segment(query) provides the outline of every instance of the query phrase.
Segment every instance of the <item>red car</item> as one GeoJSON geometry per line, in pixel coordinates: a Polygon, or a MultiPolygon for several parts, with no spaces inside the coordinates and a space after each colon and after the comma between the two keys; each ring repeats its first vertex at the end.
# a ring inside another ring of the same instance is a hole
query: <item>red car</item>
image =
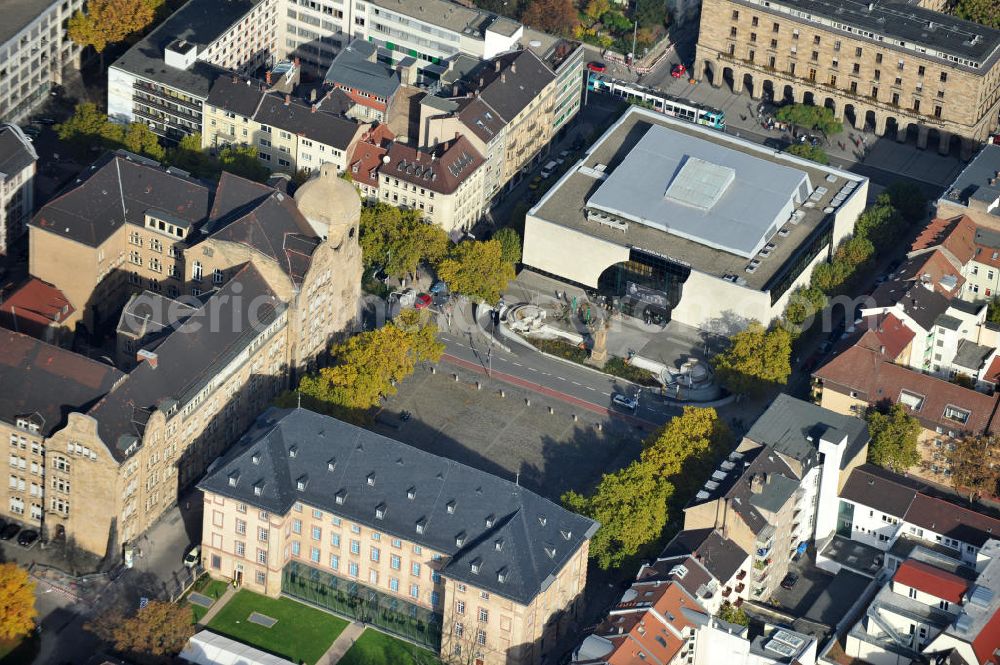
{"type": "Polygon", "coordinates": [[[677,64],[672,67],[671,72],[671,76],[674,78],[682,78],[686,73],[686,67],[682,64],[677,64]]]}
{"type": "Polygon", "coordinates": [[[606,65],[602,62],[590,62],[586,65],[588,70],[598,73],[602,73],[606,71],[606,65]]]}
{"type": "Polygon", "coordinates": [[[423,309],[429,307],[432,303],[432,298],[429,294],[425,293],[419,293],[416,298],[414,307],[418,310],[423,309]]]}

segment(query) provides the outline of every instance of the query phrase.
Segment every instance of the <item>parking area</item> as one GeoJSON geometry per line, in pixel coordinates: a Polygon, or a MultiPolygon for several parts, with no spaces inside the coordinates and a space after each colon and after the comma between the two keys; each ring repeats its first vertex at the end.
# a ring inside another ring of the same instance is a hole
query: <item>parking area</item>
{"type": "Polygon", "coordinates": [[[442,363],[436,373],[421,369],[401,384],[397,395],[389,399],[372,429],[387,436],[516,482],[554,501],[569,489],[588,491],[600,478],[601,474],[615,470],[634,459],[641,449],[641,433],[620,419],[606,417],[499,382],[491,383],[488,378],[442,363]]]}

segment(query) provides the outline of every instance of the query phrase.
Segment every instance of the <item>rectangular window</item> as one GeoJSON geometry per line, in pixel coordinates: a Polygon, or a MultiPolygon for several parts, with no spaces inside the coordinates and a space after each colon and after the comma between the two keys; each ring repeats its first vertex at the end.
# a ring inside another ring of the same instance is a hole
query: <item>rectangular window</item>
{"type": "Polygon", "coordinates": [[[359,573],[359,568],[357,562],[349,562],[349,575],[353,577],[357,577],[359,573]]]}
{"type": "Polygon", "coordinates": [[[351,553],[356,555],[360,553],[360,541],[351,539],[350,544],[350,549],[351,553]]]}
{"type": "Polygon", "coordinates": [[[292,556],[298,557],[300,554],[300,545],[299,541],[292,541],[291,546],[291,550],[292,556]]]}
{"type": "Polygon", "coordinates": [[[421,572],[421,564],[415,562],[411,564],[411,575],[419,577],[421,572]]]}
{"type": "Polygon", "coordinates": [[[310,550],[310,560],[315,563],[319,563],[321,554],[320,549],[316,547],[312,547],[310,550]]]}
{"type": "Polygon", "coordinates": [[[396,570],[400,570],[401,564],[401,558],[397,555],[392,554],[391,557],[391,565],[392,569],[396,570]]]}
{"type": "Polygon", "coordinates": [[[240,519],[236,519],[236,533],[243,535],[246,533],[246,528],[247,524],[246,521],[240,519]]]}
{"type": "Polygon", "coordinates": [[[301,534],[302,530],[302,522],[298,519],[294,519],[292,525],[292,529],[293,533],[297,534],[301,534]]]}
{"type": "Polygon", "coordinates": [[[399,580],[396,578],[390,578],[389,587],[391,591],[398,593],[399,589],[399,580]]]}
{"type": "Polygon", "coordinates": [[[380,561],[380,552],[379,548],[375,547],[371,547],[370,551],[370,555],[371,561],[376,562],[380,561]]]}
{"type": "Polygon", "coordinates": [[[341,538],[339,534],[333,533],[331,536],[331,545],[339,549],[341,545],[341,538]]]}
{"type": "Polygon", "coordinates": [[[339,570],[339,556],[331,553],[330,558],[330,568],[335,570],[339,570]]]}
{"type": "Polygon", "coordinates": [[[415,584],[411,584],[410,589],[410,596],[415,599],[419,599],[419,595],[420,593],[419,589],[419,585],[415,584]]]}
{"type": "Polygon", "coordinates": [[[484,623],[488,622],[489,616],[488,609],[480,607],[479,610],[479,616],[478,614],[479,621],[484,623]]]}
{"type": "Polygon", "coordinates": [[[265,564],[267,563],[267,550],[258,548],[257,551],[257,559],[258,563],[265,564]]]}
{"type": "Polygon", "coordinates": [[[321,528],[317,526],[313,526],[311,530],[312,539],[318,541],[322,539],[322,532],[321,528]]]}

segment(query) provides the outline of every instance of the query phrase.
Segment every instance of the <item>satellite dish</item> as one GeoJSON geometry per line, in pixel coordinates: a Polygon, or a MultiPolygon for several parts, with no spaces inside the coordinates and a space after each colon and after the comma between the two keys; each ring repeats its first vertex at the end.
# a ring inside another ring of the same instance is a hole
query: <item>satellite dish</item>
{"type": "Polygon", "coordinates": [[[389,164],[391,160],[389,156],[387,155],[383,155],[382,160],[383,163],[385,164],[389,164]]]}

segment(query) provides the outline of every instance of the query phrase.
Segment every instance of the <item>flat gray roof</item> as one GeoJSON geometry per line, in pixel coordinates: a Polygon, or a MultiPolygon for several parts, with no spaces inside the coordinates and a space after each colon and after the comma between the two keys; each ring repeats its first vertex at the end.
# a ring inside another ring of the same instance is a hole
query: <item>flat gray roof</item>
{"type": "Polygon", "coordinates": [[[659,254],[706,274],[718,277],[733,275],[745,280],[748,288],[764,290],[773,278],[782,274],[809,239],[824,228],[829,216],[824,210],[847,182],[863,183],[865,178],[795,158],[742,139],[636,107],[630,107],[621,119],[607,131],[540,201],[528,214],[551,223],[610,242],[659,254]],[[748,262],[746,257],[726,251],[643,224],[629,224],[626,232],[588,219],[585,211],[586,203],[605,181],[595,175],[597,166],[604,165],[606,173],[612,174],[653,125],[663,127],[675,133],[748,154],[772,164],[794,167],[804,172],[818,193],[820,185],[827,190],[815,200],[808,201],[809,206],[800,208],[801,217],[796,224],[785,224],[774,238],[775,247],[753,273],[744,272],[748,262]]]}
{"type": "Polygon", "coordinates": [[[789,218],[795,206],[810,195],[809,176],[802,170],[778,163],[654,124],[645,133],[588,201],[588,206],[718,249],[751,259],[789,218]]]}
{"type": "Polygon", "coordinates": [[[422,0],[418,2],[410,0],[371,0],[373,4],[385,9],[396,12],[438,27],[460,33],[467,37],[483,39],[487,28],[492,27],[501,34],[512,35],[516,28],[512,31],[509,23],[520,24],[483,9],[468,7],[446,0],[422,0]]]}
{"type": "Polygon", "coordinates": [[[58,4],[63,0],[5,0],[2,4],[4,21],[0,21],[0,46],[3,45],[51,7],[58,4]]]}
{"type": "MultiPolygon", "coordinates": [[[[988,202],[994,201],[1000,198],[1000,183],[996,182],[991,183],[1000,169],[1000,146],[992,144],[987,144],[964,169],[945,191],[940,200],[968,207],[971,199],[988,202]]],[[[1000,216],[1000,208],[996,208],[991,213],[1000,216]]]]}

